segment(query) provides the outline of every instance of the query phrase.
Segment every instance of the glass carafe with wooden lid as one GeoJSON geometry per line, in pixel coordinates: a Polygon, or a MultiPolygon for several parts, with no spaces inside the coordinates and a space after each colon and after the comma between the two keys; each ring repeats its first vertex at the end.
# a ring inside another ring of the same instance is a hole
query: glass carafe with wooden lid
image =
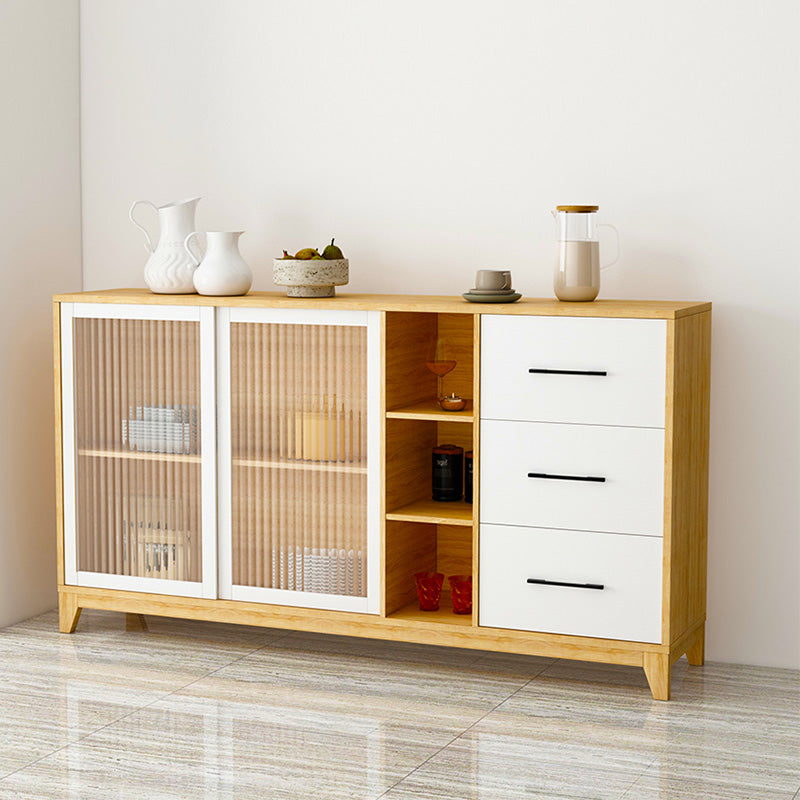
{"type": "Polygon", "coordinates": [[[596,215],[599,207],[587,205],[560,205],[552,212],[557,224],[557,238],[554,283],[554,290],[558,299],[564,301],[592,301],[597,297],[600,287],[600,272],[616,263],[619,258],[619,241],[616,229],[612,225],[596,223],[596,215]],[[617,238],[617,254],[613,260],[601,266],[599,257],[598,229],[604,227],[613,230],[617,238]]]}

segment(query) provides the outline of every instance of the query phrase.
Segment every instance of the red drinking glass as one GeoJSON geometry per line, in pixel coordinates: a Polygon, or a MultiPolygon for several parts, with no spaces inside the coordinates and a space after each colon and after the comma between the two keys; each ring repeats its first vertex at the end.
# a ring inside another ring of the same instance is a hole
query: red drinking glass
{"type": "Polygon", "coordinates": [[[433,572],[419,572],[414,575],[419,598],[420,610],[425,611],[435,611],[439,609],[440,598],[444,577],[443,573],[433,572]]]}
{"type": "Polygon", "coordinates": [[[469,614],[472,610],[472,575],[455,575],[447,577],[450,585],[453,608],[454,614],[469,614]]]}

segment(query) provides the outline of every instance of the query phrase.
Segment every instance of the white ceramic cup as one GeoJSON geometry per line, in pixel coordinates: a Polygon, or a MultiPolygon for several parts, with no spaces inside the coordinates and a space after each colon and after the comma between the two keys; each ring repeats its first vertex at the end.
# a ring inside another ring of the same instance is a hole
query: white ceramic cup
{"type": "Polygon", "coordinates": [[[476,289],[484,291],[498,291],[511,289],[511,272],[508,270],[499,270],[483,269],[476,272],[475,285],[476,289]]]}

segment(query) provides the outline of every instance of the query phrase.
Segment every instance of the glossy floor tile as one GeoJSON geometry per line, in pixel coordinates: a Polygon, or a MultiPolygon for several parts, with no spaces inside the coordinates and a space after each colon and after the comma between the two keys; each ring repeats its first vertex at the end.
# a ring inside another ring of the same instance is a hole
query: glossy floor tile
{"type": "Polygon", "coordinates": [[[628,800],[731,798],[790,800],[800,793],[800,672],[717,664],[694,669],[681,660],[673,669],[673,699],[667,703],[653,701],[639,669],[322,635],[147,617],[148,631],[126,631],[125,615],[85,611],[74,635],[59,635],[55,612],[0,631],[0,798],[88,800],[186,798],[304,798],[372,800],[516,800],[522,798],[616,798],[628,800]]]}

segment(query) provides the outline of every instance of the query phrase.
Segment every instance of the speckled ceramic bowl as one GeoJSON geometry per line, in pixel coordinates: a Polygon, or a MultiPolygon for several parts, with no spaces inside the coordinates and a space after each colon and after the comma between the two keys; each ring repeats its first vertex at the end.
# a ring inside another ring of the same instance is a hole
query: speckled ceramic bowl
{"type": "Polygon", "coordinates": [[[287,297],[331,297],[335,295],[335,286],[347,284],[349,280],[349,259],[319,260],[273,259],[273,280],[276,285],[287,287],[287,297]]]}

